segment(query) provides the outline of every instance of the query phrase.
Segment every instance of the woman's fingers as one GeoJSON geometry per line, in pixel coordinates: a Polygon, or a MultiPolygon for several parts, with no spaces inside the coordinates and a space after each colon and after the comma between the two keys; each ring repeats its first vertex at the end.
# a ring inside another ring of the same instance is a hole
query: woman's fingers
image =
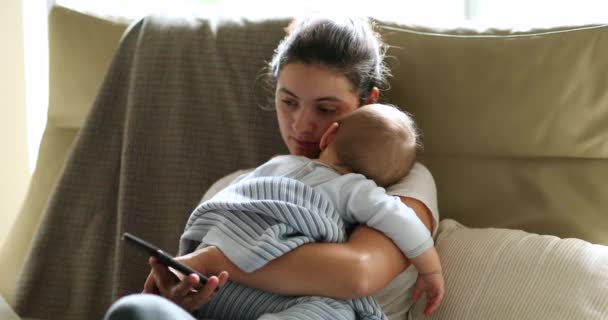
{"type": "Polygon", "coordinates": [[[219,284],[219,279],[215,276],[211,276],[208,280],[204,287],[202,288],[196,293],[191,296],[192,298],[191,302],[192,304],[192,309],[196,309],[209,302],[212,296],[219,284]]]}
{"type": "Polygon", "coordinates": [[[164,265],[159,262],[156,258],[152,257],[148,260],[152,270],[144,285],[144,293],[156,293],[172,301],[188,311],[192,311],[199,308],[210,300],[217,288],[225,284],[229,276],[227,272],[222,272],[217,276],[211,276],[203,287],[195,291],[199,284],[199,276],[195,274],[191,274],[187,276],[181,277],[181,280],[164,265]]]}
{"type": "Polygon", "coordinates": [[[154,277],[153,272],[151,271],[146,280],[144,284],[143,293],[158,294],[159,294],[159,291],[156,285],[154,277]]]}
{"type": "Polygon", "coordinates": [[[195,287],[197,287],[199,283],[199,276],[195,274],[191,274],[182,279],[177,285],[173,286],[170,292],[171,299],[175,301],[179,301],[191,293],[195,287]]]}
{"type": "Polygon", "coordinates": [[[208,303],[219,284],[219,280],[217,276],[209,277],[207,282],[203,288],[196,292],[190,293],[190,295],[184,299],[184,306],[186,309],[191,311],[199,308],[204,304],[208,303]]]}
{"type": "Polygon", "coordinates": [[[150,256],[149,263],[152,269],[152,275],[154,279],[154,282],[160,294],[161,295],[167,298],[172,299],[172,290],[179,281],[173,273],[171,273],[167,267],[159,262],[156,258],[150,256]]]}
{"type": "Polygon", "coordinates": [[[219,285],[220,287],[224,285],[228,279],[229,277],[229,273],[225,271],[223,271],[218,275],[219,281],[219,285]]]}
{"type": "Polygon", "coordinates": [[[216,289],[224,285],[228,279],[228,273],[224,271],[217,276],[211,276],[208,280],[204,287],[199,290],[198,292],[192,293],[187,297],[185,303],[188,307],[186,309],[191,311],[199,308],[210,301],[216,291],[216,289]]]}

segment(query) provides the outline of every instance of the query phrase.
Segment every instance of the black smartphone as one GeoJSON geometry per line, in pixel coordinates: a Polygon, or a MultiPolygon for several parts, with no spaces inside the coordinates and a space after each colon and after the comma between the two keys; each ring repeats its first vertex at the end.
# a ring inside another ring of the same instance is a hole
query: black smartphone
{"type": "Polygon", "coordinates": [[[200,280],[199,280],[201,287],[206,284],[208,278],[204,275],[196,271],[174,259],[174,257],[168,254],[159,248],[144,240],[129,233],[125,232],[122,237],[126,242],[144,251],[148,254],[157,258],[161,263],[174,269],[187,276],[188,275],[194,273],[198,275],[200,280]]]}

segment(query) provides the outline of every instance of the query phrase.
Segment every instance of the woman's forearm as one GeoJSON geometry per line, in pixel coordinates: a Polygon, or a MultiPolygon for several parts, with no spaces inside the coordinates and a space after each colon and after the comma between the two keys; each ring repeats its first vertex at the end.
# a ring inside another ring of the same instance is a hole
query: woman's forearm
{"type": "MultiPolygon", "coordinates": [[[[267,264],[263,267],[251,273],[245,273],[232,263],[217,248],[208,248],[209,256],[201,261],[208,273],[217,274],[221,271],[228,271],[232,281],[266,291],[286,295],[319,295],[342,299],[349,299],[372,295],[384,287],[410,264],[399,249],[390,239],[380,232],[365,226],[357,226],[347,243],[317,243],[304,245],[267,264]]],[[[414,210],[429,229],[432,229],[432,217],[429,210],[417,200],[409,198],[401,199],[414,210]]]]}
{"type": "Polygon", "coordinates": [[[217,249],[209,249],[215,251],[207,258],[206,271],[213,274],[217,274],[221,271],[228,271],[232,281],[266,291],[286,295],[319,295],[342,299],[351,299],[373,294],[382,288],[404,269],[408,264],[404,257],[392,241],[376,230],[363,226],[358,226],[347,243],[322,243],[308,244],[300,247],[269,263],[263,267],[251,273],[245,273],[232,263],[217,249]]]}

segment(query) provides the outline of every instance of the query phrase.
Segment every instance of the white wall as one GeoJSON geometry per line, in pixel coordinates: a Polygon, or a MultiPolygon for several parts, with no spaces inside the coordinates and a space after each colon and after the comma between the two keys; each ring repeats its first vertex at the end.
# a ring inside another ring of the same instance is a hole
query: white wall
{"type": "Polygon", "coordinates": [[[26,113],[25,90],[25,74],[24,61],[22,0],[2,0],[0,12],[0,38],[3,42],[2,50],[0,50],[0,79],[0,249],[21,205],[30,177],[27,154],[26,113]]]}

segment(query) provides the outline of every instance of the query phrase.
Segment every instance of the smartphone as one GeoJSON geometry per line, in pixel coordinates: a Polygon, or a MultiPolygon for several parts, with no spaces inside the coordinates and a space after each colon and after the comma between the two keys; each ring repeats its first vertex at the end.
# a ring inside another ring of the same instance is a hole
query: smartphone
{"type": "Polygon", "coordinates": [[[142,250],[151,256],[156,257],[159,261],[165,265],[174,269],[187,276],[188,275],[194,273],[198,275],[200,280],[199,281],[201,287],[205,285],[208,279],[206,276],[196,271],[174,259],[174,257],[168,254],[159,248],[144,240],[129,233],[125,232],[122,237],[126,242],[142,250]]]}

